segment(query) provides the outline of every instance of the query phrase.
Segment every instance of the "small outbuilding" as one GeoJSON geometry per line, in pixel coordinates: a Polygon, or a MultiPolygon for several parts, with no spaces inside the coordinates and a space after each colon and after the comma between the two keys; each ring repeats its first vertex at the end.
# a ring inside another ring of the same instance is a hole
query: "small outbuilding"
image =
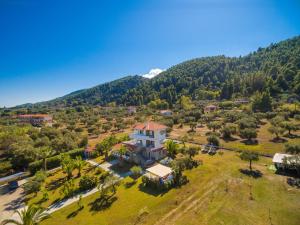
{"type": "Polygon", "coordinates": [[[285,157],[289,157],[293,155],[288,154],[276,153],[273,157],[272,162],[273,162],[275,167],[278,169],[282,169],[284,168],[283,161],[285,157]]]}
{"type": "Polygon", "coordinates": [[[170,167],[165,166],[161,164],[157,164],[145,170],[148,172],[144,175],[147,176],[149,179],[154,180],[163,180],[161,181],[167,180],[171,176],[173,171],[172,170],[170,167]]]}

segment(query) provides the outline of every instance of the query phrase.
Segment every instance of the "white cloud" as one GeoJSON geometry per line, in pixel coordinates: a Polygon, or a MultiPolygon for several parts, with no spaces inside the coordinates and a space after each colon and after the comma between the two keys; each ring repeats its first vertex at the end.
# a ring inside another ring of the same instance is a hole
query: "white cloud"
{"type": "Polygon", "coordinates": [[[149,73],[141,75],[143,76],[143,77],[151,79],[152,78],[156,76],[165,70],[157,68],[156,68],[155,69],[151,69],[149,72],[149,73]]]}

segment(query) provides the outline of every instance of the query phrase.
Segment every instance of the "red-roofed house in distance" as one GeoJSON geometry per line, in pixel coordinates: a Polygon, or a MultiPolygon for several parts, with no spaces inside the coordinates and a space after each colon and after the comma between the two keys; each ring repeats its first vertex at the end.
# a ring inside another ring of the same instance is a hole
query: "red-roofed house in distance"
{"type": "Polygon", "coordinates": [[[214,112],[218,110],[218,106],[214,105],[209,105],[204,108],[204,113],[209,113],[214,112]]]}
{"type": "Polygon", "coordinates": [[[18,122],[25,123],[29,123],[33,125],[34,126],[39,126],[43,125],[52,126],[53,120],[52,116],[47,114],[24,114],[22,115],[17,115],[16,118],[20,121],[18,122]]]}
{"type": "Polygon", "coordinates": [[[164,142],[166,138],[166,131],[167,127],[161,124],[153,122],[148,122],[144,123],[141,123],[134,126],[134,131],[130,136],[131,140],[122,143],[127,146],[128,151],[127,155],[129,156],[130,161],[134,162],[143,166],[144,166],[150,161],[156,161],[161,159],[165,157],[167,153],[164,147],[164,142]]]}

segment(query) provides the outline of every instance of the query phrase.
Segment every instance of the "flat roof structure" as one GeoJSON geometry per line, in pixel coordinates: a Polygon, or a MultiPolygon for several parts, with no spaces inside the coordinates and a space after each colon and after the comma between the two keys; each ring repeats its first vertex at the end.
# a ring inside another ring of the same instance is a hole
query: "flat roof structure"
{"type": "Polygon", "coordinates": [[[162,178],[167,176],[172,173],[172,169],[169,167],[165,166],[161,164],[157,164],[145,170],[148,172],[154,175],[162,178]]]}
{"type": "Polygon", "coordinates": [[[273,163],[283,163],[283,159],[286,157],[289,157],[293,155],[287,154],[277,153],[273,156],[273,160],[272,158],[273,163]]]}

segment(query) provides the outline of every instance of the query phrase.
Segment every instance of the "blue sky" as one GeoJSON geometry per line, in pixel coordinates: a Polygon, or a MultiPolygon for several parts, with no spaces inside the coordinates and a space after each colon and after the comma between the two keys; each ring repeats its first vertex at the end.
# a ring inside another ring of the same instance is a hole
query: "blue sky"
{"type": "Polygon", "coordinates": [[[79,1],[53,0],[49,1],[31,0],[0,0],[0,106],[13,106],[18,104],[48,100],[82,88],[86,88],[127,75],[144,74],[154,68],[165,69],[182,61],[197,57],[222,54],[233,56],[244,55],[256,49],[300,34],[300,2],[291,0],[273,1],[267,0],[136,0],[79,1]]]}

